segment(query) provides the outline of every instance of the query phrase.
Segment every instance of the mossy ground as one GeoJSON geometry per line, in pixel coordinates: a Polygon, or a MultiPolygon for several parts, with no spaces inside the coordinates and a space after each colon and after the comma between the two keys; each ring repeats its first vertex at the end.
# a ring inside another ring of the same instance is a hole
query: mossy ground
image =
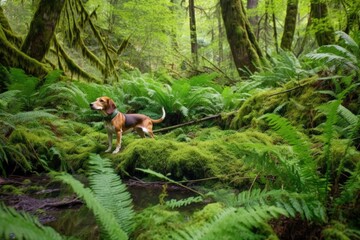
{"type": "Polygon", "coordinates": [[[192,225],[195,228],[200,227],[214,218],[225,207],[219,203],[212,203],[207,205],[203,209],[196,212],[190,216],[186,216],[177,211],[171,211],[164,206],[159,205],[152,207],[146,209],[138,214],[135,219],[136,223],[135,228],[131,237],[134,239],[143,240],[149,239],[153,240],[172,239],[169,233],[172,233],[180,231],[192,225]]]}

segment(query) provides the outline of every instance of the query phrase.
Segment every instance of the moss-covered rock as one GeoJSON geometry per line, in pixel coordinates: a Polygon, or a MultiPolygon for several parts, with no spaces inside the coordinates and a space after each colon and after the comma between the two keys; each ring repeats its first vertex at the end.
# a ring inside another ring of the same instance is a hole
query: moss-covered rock
{"type": "Polygon", "coordinates": [[[17,156],[23,156],[14,158],[8,165],[9,168],[19,168],[23,171],[37,171],[46,169],[63,170],[77,170],[81,168],[87,160],[90,153],[97,152],[102,148],[99,142],[102,138],[105,144],[106,139],[106,135],[93,129],[87,125],[71,121],[58,119],[55,121],[43,121],[40,123],[34,122],[30,124],[17,126],[9,137],[8,142],[17,152],[17,156]]]}

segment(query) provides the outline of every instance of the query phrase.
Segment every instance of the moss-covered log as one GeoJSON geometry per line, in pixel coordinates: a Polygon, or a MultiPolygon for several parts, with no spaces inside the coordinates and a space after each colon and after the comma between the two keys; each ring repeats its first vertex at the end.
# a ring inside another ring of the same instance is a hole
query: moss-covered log
{"type": "Polygon", "coordinates": [[[287,10],[285,20],[284,31],[281,42],[281,48],[287,50],[291,50],[291,46],[293,41],[294,34],[296,26],[296,21],[298,9],[298,0],[288,0],[287,5],[287,10]]]}
{"type": "Polygon", "coordinates": [[[22,51],[31,57],[39,61],[42,61],[50,47],[51,41],[56,27],[60,18],[61,13],[63,8],[66,1],[64,0],[42,0],[40,3],[31,23],[29,32],[22,46],[22,51]]]}
{"type": "Polygon", "coordinates": [[[255,35],[253,33],[251,29],[250,23],[248,22],[243,4],[241,0],[221,0],[220,3],[222,11],[222,15],[224,22],[228,40],[236,67],[237,67],[239,75],[243,75],[242,69],[246,68],[253,72],[261,66],[261,52],[256,41],[255,35]]]}
{"type": "Polygon", "coordinates": [[[317,92],[315,88],[317,81],[317,77],[312,77],[314,78],[305,79],[299,82],[290,82],[284,85],[283,87],[270,90],[263,91],[253,95],[244,102],[235,116],[231,121],[230,127],[234,129],[238,129],[251,126],[255,127],[259,127],[264,122],[258,118],[265,114],[276,112],[280,113],[296,125],[304,126],[309,128],[314,127],[316,119],[317,106],[325,101],[321,95],[317,92]]]}

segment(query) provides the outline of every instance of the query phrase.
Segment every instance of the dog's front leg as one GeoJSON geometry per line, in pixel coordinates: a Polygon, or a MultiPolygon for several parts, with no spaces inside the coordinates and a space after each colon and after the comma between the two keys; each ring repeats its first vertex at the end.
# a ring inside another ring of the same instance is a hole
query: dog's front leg
{"type": "Polygon", "coordinates": [[[121,148],[121,141],[122,135],[122,131],[120,128],[120,130],[116,132],[117,139],[116,143],[116,147],[114,151],[111,153],[115,154],[119,152],[121,148]]]}
{"type": "Polygon", "coordinates": [[[107,132],[108,136],[108,149],[104,152],[110,152],[112,148],[112,133],[109,131],[107,132]]]}

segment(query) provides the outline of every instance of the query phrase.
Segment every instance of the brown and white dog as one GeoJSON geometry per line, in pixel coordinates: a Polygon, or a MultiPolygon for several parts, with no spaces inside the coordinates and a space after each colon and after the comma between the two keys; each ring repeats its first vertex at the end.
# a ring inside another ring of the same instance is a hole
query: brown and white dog
{"type": "Polygon", "coordinates": [[[115,104],[113,100],[108,97],[105,96],[97,98],[94,102],[90,103],[90,109],[101,111],[104,116],[105,120],[105,128],[107,129],[108,137],[108,142],[109,146],[106,152],[110,152],[112,148],[112,134],[116,132],[116,147],[112,154],[118,153],[121,148],[121,141],[122,135],[125,131],[133,129],[144,139],[146,133],[152,138],[155,138],[152,129],[154,123],[159,123],[163,121],[166,114],[164,108],[161,109],[163,114],[161,118],[154,120],[147,116],[142,114],[124,114],[118,111],[115,104]]]}

